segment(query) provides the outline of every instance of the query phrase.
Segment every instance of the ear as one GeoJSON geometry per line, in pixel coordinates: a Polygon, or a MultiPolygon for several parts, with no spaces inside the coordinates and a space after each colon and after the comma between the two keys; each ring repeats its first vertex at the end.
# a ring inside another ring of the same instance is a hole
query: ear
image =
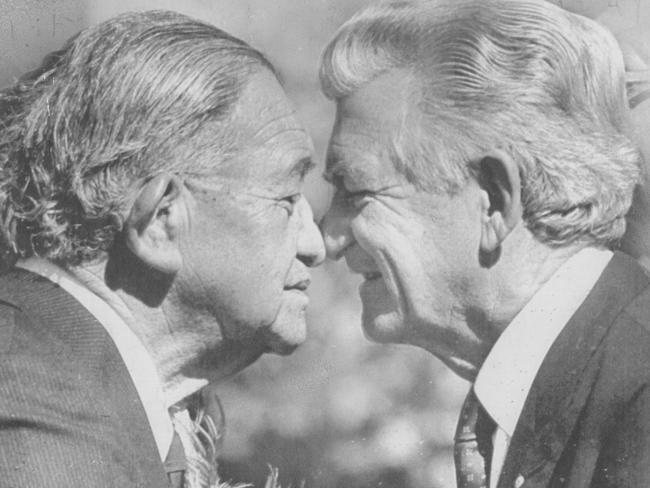
{"type": "Polygon", "coordinates": [[[479,164],[478,182],[481,188],[482,217],[481,252],[491,254],[498,251],[502,243],[519,222],[522,216],[521,195],[521,183],[518,164],[506,153],[496,149],[482,158],[479,164]]]}
{"type": "Polygon", "coordinates": [[[133,204],[125,225],[125,240],[127,246],[135,256],[152,268],[165,273],[174,274],[179,271],[182,265],[182,257],[179,245],[179,236],[181,231],[185,226],[184,220],[187,214],[184,210],[185,203],[182,194],[182,183],[178,177],[168,173],[164,173],[157,176],[145,183],[138,193],[133,204]]]}

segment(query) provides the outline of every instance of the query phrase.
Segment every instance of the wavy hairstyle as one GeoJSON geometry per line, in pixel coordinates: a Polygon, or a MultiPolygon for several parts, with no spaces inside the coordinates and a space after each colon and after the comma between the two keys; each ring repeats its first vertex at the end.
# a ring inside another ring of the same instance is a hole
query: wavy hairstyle
{"type": "Polygon", "coordinates": [[[224,128],[243,87],[254,72],[267,69],[275,74],[274,68],[260,52],[217,28],[174,12],[151,11],[123,14],[81,32],[67,42],[63,49],[47,56],[40,67],[0,92],[0,249],[3,264],[10,267],[18,257],[37,255],[67,264],[75,264],[98,257],[109,249],[120,231],[134,191],[144,181],[163,171],[197,175],[206,173],[218,162],[201,156],[227,153],[233,150],[233,137],[224,128]]]}
{"type": "Polygon", "coordinates": [[[395,164],[417,185],[431,191],[456,192],[476,170],[476,156],[496,147],[507,150],[520,166],[525,223],[538,240],[557,247],[579,241],[608,246],[621,237],[625,229],[625,215],[631,203],[633,189],[639,177],[640,154],[628,138],[629,124],[622,55],[613,36],[593,21],[569,13],[542,0],[403,0],[378,3],[360,12],[341,27],[323,53],[320,75],[323,90],[330,99],[341,99],[387,71],[404,69],[412,81],[408,96],[412,107],[392,145],[395,164]]]}

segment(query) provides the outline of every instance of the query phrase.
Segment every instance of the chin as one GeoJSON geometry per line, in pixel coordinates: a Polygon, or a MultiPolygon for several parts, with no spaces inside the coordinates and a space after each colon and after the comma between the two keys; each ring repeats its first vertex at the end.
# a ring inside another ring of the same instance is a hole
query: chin
{"type": "Polygon", "coordinates": [[[285,294],[285,298],[281,304],[279,309],[272,323],[261,330],[266,348],[266,352],[282,355],[287,355],[292,353],[295,349],[306,341],[307,335],[306,310],[308,303],[308,298],[306,294],[302,292],[293,292],[285,294]]]}
{"type": "Polygon", "coordinates": [[[398,312],[394,311],[377,314],[367,310],[365,305],[362,314],[362,326],[365,337],[374,342],[381,343],[404,343],[404,327],[402,318],[398,312]]]}
{"type": "Polygon", "coordinates": [[[369,340],[380,343],[399,343],[403,342],[404,334],[404,321],[402,315],[394,304],[395,301],[389,292],[387,287],[383,279],[374,279],[376,280],[364,281],[360,287],[360,295],[363,307],[362,314],[362,327],[365,335],[369,340]]]}
{"type": "Polygon", "coordinates": [[[443,363],[447,366],[457,375],[463,379],[473,383],[478,373],[478,369],[472,364],[466,361],[456,358],[452,358],[446,359],[440,358],[443,363]]]}
{"type": "Polygon", "coordinates": [[[293,317],[293,320],[287,320],[289,317],[283,317],[284,320],[276,320],[265,332],[265,342],[268,348],[267,352],[283,355],[288,355],[305,342],[307,337],[307,327],[303,311],[298,317],[293,317]]]}

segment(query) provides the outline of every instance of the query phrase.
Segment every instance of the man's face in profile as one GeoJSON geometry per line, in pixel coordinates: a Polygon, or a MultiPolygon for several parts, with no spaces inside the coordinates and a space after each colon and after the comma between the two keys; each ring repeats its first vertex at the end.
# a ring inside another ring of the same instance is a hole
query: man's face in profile
{"type": "Polygon", "coordinates": [[[461,316],[465,299],[472,299],[472,265],[477,259],[480,236],[480,205],[471,192],[462,190],[453,196],[418,190],[397,168],[391,147],[411,109],[408,105],[408,74],[396,71],[381,76],[340,101],[329,149],[325,176],[334,186],[336,191],[332,204],[321,225],[329,256],[336,259],[344,257],[351,271],[364,277],[360,290],[363,307],[362,325],[367,335],[377,341],[434,345],[432,352],[461,374],[467,373],[468,361],[475,353],[476,340],[461,316]]]}
{"type": "Polygon", "coordinates": [[[308,267],[319,263],[324,257],[322,238],[313,220],[311,207],[302,195],[304,174],[311,169],[312,142],[294,116],[294,111],[272,73],[255,74],[243,91],[227,131],[237,138],[240,149],[226,162],[215,162],[215,178],[191,179],[187,184],[194,198],[190,227],[182,244],[183,268],[176,280],[180,303],[187,329],[196,332],[197,342],[208,350],[221,349],[223,354],[246,356],[240,349],[248,350],[249,361],[266,350],[287,354],[304,340],[306,332],[305,315],[308,299],[306,292],[310,282],[308,267]]]}

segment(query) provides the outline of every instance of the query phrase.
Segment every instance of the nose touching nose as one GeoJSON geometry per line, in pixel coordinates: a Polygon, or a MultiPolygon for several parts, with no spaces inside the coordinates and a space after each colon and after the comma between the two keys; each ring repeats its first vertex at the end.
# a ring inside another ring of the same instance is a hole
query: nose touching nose
{"type": "Polygon", "coordinates": [[[299,202],[298,209],[302,223],[300,233],[298,239],[298,258],[310,267],[319,265],[325,260],[325,248],[322,236],[314,220],[311,206],[304,198],[299,202]]]}
{"type": "Polygon", "coordinates": [[[349,247],[353,241],[349,226],[348,219],[342,210],[333,202],[332,206],[321,220],[320,227],[323,236],[326,254],[329,259],[337,260],[342,256],[345,249],[349,247]]]}

